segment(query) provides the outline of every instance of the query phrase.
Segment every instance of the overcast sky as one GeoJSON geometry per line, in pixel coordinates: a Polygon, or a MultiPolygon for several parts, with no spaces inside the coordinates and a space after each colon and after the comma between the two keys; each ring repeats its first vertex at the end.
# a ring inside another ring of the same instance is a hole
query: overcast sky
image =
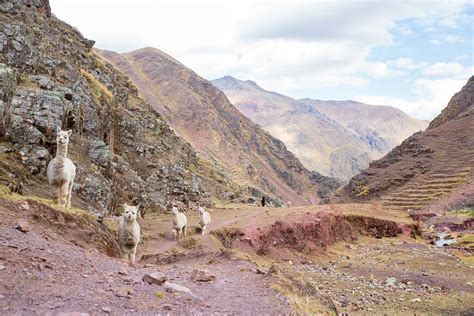
{"type": "Polygon", "coordinates": [[[372,104],[392,105],[418,118],[431,119],[443,109],[452,95],[461,88],[473,72],[473,29],[474,7],[469,1],[308,1],[176,1],[50,0],[53,13],[59,18],[76,27],[87,37],[96,41],[95,47],[123,52],[149,46],[165,51],[208,80],[230,75],[243,80],[252,79],[265,89],[279,92],[295,98],[308,98],[339,100],[351,99],[372,104]]]}

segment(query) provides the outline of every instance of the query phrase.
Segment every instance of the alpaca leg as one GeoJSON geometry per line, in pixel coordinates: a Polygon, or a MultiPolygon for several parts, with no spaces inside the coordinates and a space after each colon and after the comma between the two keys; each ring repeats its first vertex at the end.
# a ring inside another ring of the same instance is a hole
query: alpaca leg
{"type": "Polygon", "coordinates": [[[206,230],[206,226],[205,224],[202,228],[202,232],[201,230],[202,235],[204,235],[206,230]]]}
{"type": "Polygon", "coordinates": [[[68,183],[66,182],[64,182],[61,187],[61,203],[60,205],[65,207],[67,203],[68,197],[68,183]]]}
{"type": "Polygon", "coordinates": [[[183,228],[183,232],[182,232],[184,236],[185,239],[187,235],[187,226],[184,226],[183,228]]]}
{"type": "Polygon", "coordinates": [[[134,265],[135,264],[136,252],[137,248],[136,245],[132,251],[131,250],[130,259],[131,265],[134,265]]]}
{"type": "Polygon", "coordinates": [[[126,256],[126,255],[121,245],[120,247],[120,252],[122,260],[125,260],[126,256]]]}
{"type": "Polygon", "coordinates": [[[179,234],[180,230],[179,229],[175,229],[177,230],[174,230],[175,238],[176,242],[177,241],[179,240],[179,234]]]}
{"type": "Polygon", "coordinates": [[[73,187],[74,179],[69,183],[68,189],[67,202],[66,207],[69,208],[71,207],[71,201],[72,191],[73,187]]]}
{"type": "Polygon", "coordinates": [[[52,192],[53,198],[56,202],[59,206],[60,204],[61,196],[60,192],[60,188],[56,186],[52,186],[52,192]]]}

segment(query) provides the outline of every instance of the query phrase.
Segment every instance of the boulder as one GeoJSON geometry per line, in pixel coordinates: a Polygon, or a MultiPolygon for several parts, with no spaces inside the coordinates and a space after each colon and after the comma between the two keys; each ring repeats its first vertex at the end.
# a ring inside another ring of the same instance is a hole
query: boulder
{"type": "Polygon", "coordinates": [[[17,225],[14,227],[18,230],[24,233],[26,233],[30,231],[30,226],[27,220],[22,218],[21,217],[18,221],[17,225]]]}
{"type": "Polygon", "coordinates": [[[216,277],[216,276],[208,271],[204,270],[194,269],[192,273],[191,274],[191,280],[195,282],[207,282],[214,281],[216,277]]]}
{"type": "Polygon", "coordinates": [[[145,274],[142,278],[142,280],[150,284],[162,285],[162,284],[168,280],[168,278],[165,274],[158,272],[152,272],[154,273],[149,273],[145,274]]]}

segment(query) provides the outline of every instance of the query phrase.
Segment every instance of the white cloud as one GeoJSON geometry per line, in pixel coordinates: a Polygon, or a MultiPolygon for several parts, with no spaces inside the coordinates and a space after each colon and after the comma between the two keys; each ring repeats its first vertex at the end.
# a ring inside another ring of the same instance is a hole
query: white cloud
{"type": "MultiPolygon", "coordinates": [[[[463,10],[466,1],[283,1],[217,1],[127,0],[50,0],[53,13],[78,28],[86,37],[96,40],[96,47],[123,52],[147,46],[153,46],[166,52],[205,78],[212,79],[226,75],[253,80],[268,89],[300,97],[298,91],[314,91],[334,87],[340,89],[369,86],[371,80],[400,76],[428,66],[426,62],[403,58],[387,61],[371,56],[373,48],[395,45],[394,32],[409,36],[416,30],[406,19],[415,19],[422,27],[436,30],[442,27],[456,28],[467,20],[463,10]]],[[[455,37],[437,38],[433,36],[433,41],[457,41],[455,37]]],[[[439,69],[437,76],[443,76],[439,69]]]]}
{"type": "Polygon", "coordinates": [[[429,40],[430,43],[432,44],[439,45],[445,43],[453,44],[454,43],[463,43],[464,41],[464,40],[461,36],[453,35],[446,35],[438,38],[429,40]]]}
{"type": "Polygon", "coordinates": [[[417,62],[410,58],[399,58],[395,60],[393,60],[388,62],[389,65],[400,69],[409,70],[419,69],[425,67],[429,65],[429,63],[425,61],[421,61],[417,62]]]}
{"type": "Polygon", "coordinates": [[[426,75],[442,77],[447,77],[462,78],[464,79],[469,77],[472,73],[472,68],[467,67],[455,62],[451,62],[445,63],[439,62],[431,65],[423,70],[422,73],[426,75]]]}
{"type": "Polygon", "coordinates": [[[412,116],[417,118],[430,120],[440,113],[447,105],[452,96],[462,88],[467,80],[444,78],[442,79],[419,79],[414,82],[411,89],[414,97],[410,99],[378,95],[358,95],[357,100],[365,103],[379,105],[389,105],[398,108],[412,116]]]}

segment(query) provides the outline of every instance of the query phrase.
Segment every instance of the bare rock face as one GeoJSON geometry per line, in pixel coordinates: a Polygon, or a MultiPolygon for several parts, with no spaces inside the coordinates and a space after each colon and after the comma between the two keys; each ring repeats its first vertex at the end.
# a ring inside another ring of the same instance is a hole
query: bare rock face
{"type": "Polygon", "coordinates": [[[44,175],[46,166],[55,153],[55,138],[54,131],[57,126],[73,130],[68,155],[77,164],[77,175],[73,191],[73,203],[101,215],[114,211],[116,206],[126,202],[140,202],[143,208],[156,211],[163,210],[173,201],[180,201],[187,204],[199,201],[206,203],[211,193],[224,200],[223,194],[230,191],[237,195],[239,189],[224,175],[213,169],[212,164],[203,162],[188,143],[174,134],[163,117],[140,98],[135,87],[126,76],[96,56],[91,50],[94,42],[86,39],[74,28],[52,16],[48,0],[18,0],[0,4],[0,140],[1,146],[12,150],[0,152],[0,183],[44,196],[49,196],[44,175]],[[201,170],[204,163],[207,172],[201,170]]]}

